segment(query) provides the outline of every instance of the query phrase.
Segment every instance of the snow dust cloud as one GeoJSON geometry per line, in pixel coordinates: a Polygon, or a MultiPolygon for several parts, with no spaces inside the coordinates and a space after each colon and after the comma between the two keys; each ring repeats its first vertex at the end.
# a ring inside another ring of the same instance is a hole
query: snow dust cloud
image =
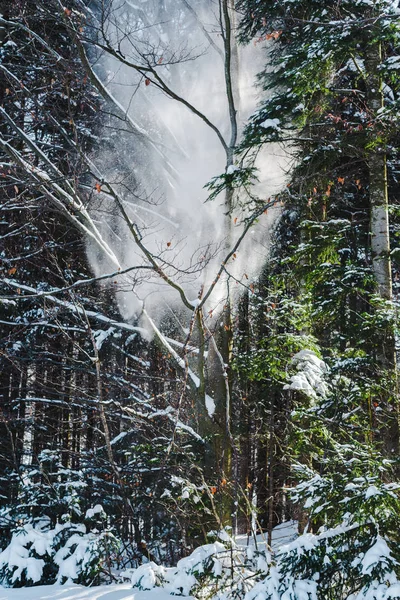
{"type": "MultiPolygon", "coordinates": [[[[202,288],[207,289],[229,247],[240,235],[243,225],[240,209],[227,217],[223,194],[207,203],[208,192],[204,187],[212,178],[226,172],[226,154],[215,131],[181,102],[171,98],[152,81],[107,53],[98,60],[97,72],[110,91],[142,131],[143,136],[132,133],[126,123],[104,116],[103,147],[93,158],[108,180],[113,183],[126,204],[128,214],[140,234],[142,242],[155,257],[165,273],[182,286],[190,300],[196,300],[202,288]],[[117,121],[118,131],[112,131],[117,121]]],[[[218,128],[227,143],[231,134],[224,72],[223,43],[219,24],[218,3],[214,0],[190,0],[196,14],[187,8],[188,0],[174,0],[174,11],[163,11],[161,1],[126,0],[118,3],[107,22],[107,35],[123,57],[137,64],[147,58],[157,62],[157,71],[177,96],[194,107],[218,128]]],[[[143,305],[157,322],[168,312],[179,318],[186,313],[178,293],[157,275],[145,270],[134,281],[128,276],[116,294],[123,319],[132,320],[139,319],[143,305]]],[[[128,228],[113,207],[113,200],[100,193],[92,212],[105,239],[118,257],[123,268],[147,263],[128,228]]],[[[237,281],[247,284],[256,276],[267,258],[271,225],[279,209],[271,209],[249,232],[239,249],[236,259],[226,266],[237,281]]],[[[258,90],[254,78],[265,62],[266,51],[262,44],[239,47],[239,58],[234,85],[239,131],[256,107],[258,90]]],[[[259,180],[254,191],[265,200],[282,186],[285,161],[280,148],[258,155],[259,180]]],[[[96,275],[109,272],[113,268],[89,244],[88,255],[96,275]]],[[[209,300],[208,310],[217,311],[226,296],[226,280],[221,279],[209,300]]],[[[235,290],[243,287],[235,283],[235,290]]]]}

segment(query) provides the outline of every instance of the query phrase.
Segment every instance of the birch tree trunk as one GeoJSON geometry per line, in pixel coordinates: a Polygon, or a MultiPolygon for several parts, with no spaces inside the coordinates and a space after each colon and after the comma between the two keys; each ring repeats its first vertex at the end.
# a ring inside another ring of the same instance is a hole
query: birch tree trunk
{"type": "MultiPolygon", "coordinates": [[[[373,133],[374,137],[374,143],[368,155],[370,204],[371,210],[371,245],[374,275],[375,275],[379,295],[384,299],[392,300],[392,286],[390,252],[387,173],[385,144],[382,139],[382,144],[376,144],[379,133],[374,127],[373,133]]],[[[382,51],[380,43],[370,48],[366,58],[367,80],[367,101],[371,118],[376,120],[379,111],[384,105],[384,98],[381,77],[378,70],[382,60],[382,51]]]]}
{"type": "MultiPolygon", "coordinates": [[[[392,301],[392,282],[390,252],[389,219],[387,163],[385,133],[379,131],[379,111],[384,105],[383,84],[379,69],[382,62],[382,44],[378,42],[368,47],[365,59],[367,91],[366,96],[370,119],[375,125],[371,130],[367,158],[369,170],[370,219],[372,266],[376,281],[378,294],[383,300],[392,301]]],[[[399,415],[398,388],[396,366],[395,336],[393,322],[389,319],[378,343],[377,361],[388,375],[393,377],[393,386],[388,382],[385,401],[387,413],[393,415],[388,421],[383,432],[383,440],[389,454],[397,453],[399,448],[399,415]]]]}

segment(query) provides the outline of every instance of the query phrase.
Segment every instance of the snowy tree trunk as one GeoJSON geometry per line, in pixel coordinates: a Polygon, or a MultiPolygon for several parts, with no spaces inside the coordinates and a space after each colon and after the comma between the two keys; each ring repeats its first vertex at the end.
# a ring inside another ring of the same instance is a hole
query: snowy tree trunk
{"type": "MultiPolygon", "coordinates": [[[[214,421],[218,426],[218,430],[214,438],[214,451],[220,477],[233,485],[234,473],[237,468],[237,454],[232,433],[232,373],[231,368],[233,349],[233,315],[231,282],[228,275],[226,282],[226,297],[222,314],[221,325],[216,334],[216,346],[211,345],[209,353],[210,373],[210,387],[216,402],[214,421]]],[[[221,33],[224,44],[224,69],[226,96],[228,103],[230,134],[230,139],[225,149],[226,155],[226,172],[234,163],[234,158],[238,135],[237,109],[240,97],[239,86],[239,55],[237,41],[235,37],[235,13],[233,0],[219,0],[221,33]]],[[[233,239],[232,222],[232,212],[234,204],[234,189],[228,186],[225,192],[225,203],[226,218],[225,225],[225,242],[227,252],[232,246],[233,239]]],[[[232,497],[230,493],[222,493],[220,520],[225,525],[232,526],[232,497]]]]}
{"type": "MultiPolygon", "coordinates": [[[[392,301],[392,284],[390,250],[388,198],[387,166],[386,157],[386,143],[384,139],[378,140],[385,135],[376,129],[379,116],[379,111],[384,105],[383,85],[379,69],[382,61],[382,45],[377,43],[367,49],[365,64],[367,75],[367,101],[370,117],[375,124],[370,141],[368,159],[369,177],[370,213],[371,245],[373,270],[377,285],[377,290],[381,298],[388,301],[392,301]]],[[[384,370],[394,373],[394,390],[388,391],[387,408],[394,416],[388,420],[383,436],[388,453],[398,452],[399,444],[399,408],[397,387],[395,337],[392,321],[389,321],[379,341],[377,358],[384,370]]]]}
{"type": "MultiPolygon", "coordinates": [[[[379,294],[383,299],[392,300],[392,287],[390,253],[389,226],[387,177],[386,154],[384,143],[376,145],[376,140],[378,133],[374,130],[374,145],[368,156],[370,204],[371,210],[371,244],[373,268],[379,294]]],[[[384,105],[384,101],[381,78],[379,72],[379,66],[381,62],[381,46],[377,45],[369,49],[366,62],[367,76],[367,100],[371,118],[376,119],[378,112],[384,105]]]]}

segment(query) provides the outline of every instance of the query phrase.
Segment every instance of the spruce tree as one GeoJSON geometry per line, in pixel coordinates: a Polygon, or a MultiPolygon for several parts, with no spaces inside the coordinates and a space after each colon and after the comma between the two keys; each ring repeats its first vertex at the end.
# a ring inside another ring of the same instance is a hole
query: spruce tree
{"type": "Polygon", "coordinates": [[[396,238],[389,239],[389,202],[392,207],[392,235],[396,227],[395,207],[398,152],[397,142],[399,79],[396,69],[399,34],[397,4],[392,2],[298,2],[239,2],[238,7],[243,11],[242,40],[256,35],[261,40],[268,40],[268,68],[259,78],[269,96],[250,121],[243,144],[246,156],[255,155],[261,145],[280,141],[294,157],[295,165],[288,190],[281,196],[296,222],[297,263],[304,281],[309,283],[316,316],[314,330],[328,351],[336,344],[341,351],[350,352],[350,348],[357,346],[375,377],[392,379],[380,400],[393,425],[385,424],[383,435],[387,448],[395,450],[398,444],[397,417],[398,411],[395,382],[394,313],[392,302],[392,274],[390,262],[390,244],[396,246],[396,238]]]}

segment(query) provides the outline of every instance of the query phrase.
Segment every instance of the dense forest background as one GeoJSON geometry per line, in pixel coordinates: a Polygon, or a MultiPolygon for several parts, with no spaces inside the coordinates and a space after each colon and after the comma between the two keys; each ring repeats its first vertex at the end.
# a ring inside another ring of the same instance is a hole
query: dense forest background
{"type": "MultiPolygon", "coordinates": [[[[400,208],[399,201],[399,8],[397,0],[124,0],[116,1],[0,0],[0,581],[13,587],[71,580],[85,584],[116,580],[118,572],[147,564],[170,566],[216,537],[231,550],[229,594],[258,598],[399,598],[399,397],[397,373],[400,208]],[[246,576],[234,575],[232,542],[238,534],[271,542],[274,527],[290,520],[298,523],[299,538],[275,556],[245,555],[246,576]],[[50,541],[45,554],[35,536],[45,532],[50,541]],[[10,547],[24,546],[17,561],[10,547]]],[[[204,573],[225,584],[228,576],[205,563],[204,573]]]]}

